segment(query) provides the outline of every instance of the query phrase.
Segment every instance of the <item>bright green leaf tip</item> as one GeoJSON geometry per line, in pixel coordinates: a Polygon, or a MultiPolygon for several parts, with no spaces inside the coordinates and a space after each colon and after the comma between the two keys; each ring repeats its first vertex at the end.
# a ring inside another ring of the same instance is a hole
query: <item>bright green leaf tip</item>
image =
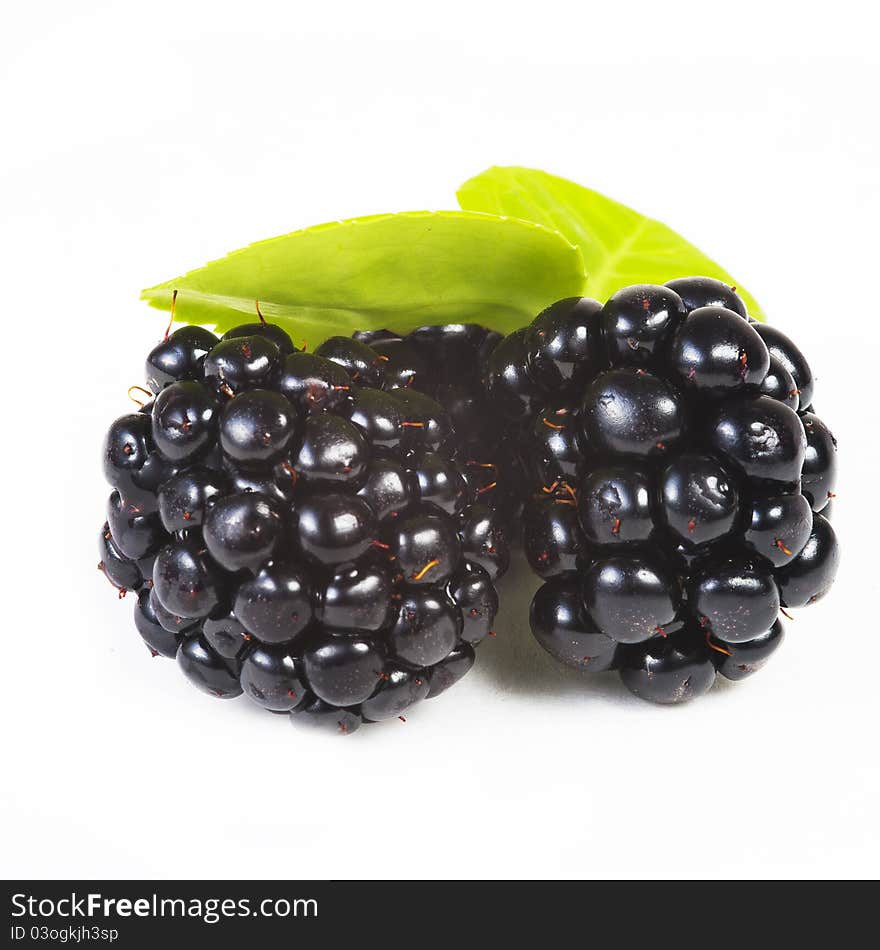
{"type": "Polygon", "coordinates": [[[457,194],[460,206],[466,209],[510,216],[540,223],[561,233],[581,251],[588,276],[586,293],[603,301],[624,286],[637,283],[663,283],[679,276],[712,276],[736,287],[753,318],[764,320],[764,315],[754,298],[727,272],[693,245],[670,228],[594,191],[543,171],[519,167],[492,167],[463,184],[457,194]]]}
{"type": "Polygon", "coordinates": [[[529,322],[539,311],[560,297],[580,295],[584,292],[584,267],[580,253],[562,234],[539,223],[516,220],[476,210],[385,214],[324,224],[252,244],[182,276],[143,291],[141,297],[157,308],[170,310],[173,291],[177,290],[176,320],[216,327],[220,332],[256,316],[256,300],[267,319],[284,324],[297,339],[305,339],[313,347],[329,336],[382,328],[402,333],[429,322],[479,322],[507,333],[529,322]]]}

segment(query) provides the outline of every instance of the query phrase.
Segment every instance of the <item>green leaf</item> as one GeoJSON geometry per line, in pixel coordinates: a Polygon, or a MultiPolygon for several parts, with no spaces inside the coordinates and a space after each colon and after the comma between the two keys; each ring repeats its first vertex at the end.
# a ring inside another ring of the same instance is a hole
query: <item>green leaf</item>
{"type": "Polygon", "coordinates": [[[257,300],[266,319],[284,324],[297,340],[304,339],[313,347],[329,336],[379,327],[401,332],[434,322],[479,322],[506,333],[530,321],[543,308],[558,298],[584,293],[584,270],[580,253],[560,234],[537,224],[478,213],[451,211],[388,214],[330,223],[255,243],[183,276],[143,291],[141,297],[160,309],[170,309],[173,291],[177,290],[176,320],[213,326],[222,331],[255,316],[257,300]]]}
{"type": "Polygon", "coordinates": [[[459,205],[465,209],[515,217],[536,222],[559,231],[581,250],[587,273],[587,294],[604,301],[620,288],[635,283],[661,283],[682,276],[710,276],[736,286],[753,317],[763,320],[764,316],[754,298],[722,268],[672,229],[594,191],[542,171],[518,167],[493,167],[464,183],[458,192],[459,205]]]}

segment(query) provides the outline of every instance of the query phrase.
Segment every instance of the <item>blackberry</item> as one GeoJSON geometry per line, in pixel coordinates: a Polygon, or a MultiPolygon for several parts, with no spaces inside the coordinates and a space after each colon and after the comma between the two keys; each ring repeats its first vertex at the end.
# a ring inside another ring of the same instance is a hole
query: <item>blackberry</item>
{"type": "MultiPolygon", "coordinates": [[[[175,658],[186,677],[204,692],[227,699],[243,694],[272,712],[348,734],[364,723],[402,716],[410,707],[449,688],[474,665],[474,646],[490,633],[499,602],[493,582],[510,557],[494,498],[495,460],[473,462],[475,428],[467,412],[464,435],[432,395],[415,389],[438,344],[429,333],[404,343],[391,335],[373,341],[388,353],[351,338],[330,338],[313,353],[299,352],[283,329],[263,320],[229,330],[221,339],[196,327],[177,330],[151,352],[147,362],[148,384],[155,397],[147,406],[112,423],[104,444],[104,471],[113,488],[99,542],[102,570],[121,595],[136,590],[135,626],[152,654],[175,658]]],[[[462,390],[485,405],[478,369],[494,336],[479,327],[454,338],[469,363],[462,390]]]]}
{"type": "Polygon", "coordinates": [[[519,442],[529,486],[523,521],[523,542],[528,562],[545,581],[533,599],[530,625],[538,642],[562,662],[583,670],[618,670],[625,685],[640,697],[660,703],[677,703],[708,691],[717,674],[740,680],[761,667],[784,639],[779,608],[804,606],[824,596],[834,579],[839,557],[835,533],[823,513],[834,490],[837,442],[812,410],[814,379],[804,356],[780,330],[752,321],[734,289],[706,277],[623,288],[604,304],[586,298],[560,300],[497,346],[488,363],[486,386],[496,412],[504,415],[507,437],[519,442]]]}

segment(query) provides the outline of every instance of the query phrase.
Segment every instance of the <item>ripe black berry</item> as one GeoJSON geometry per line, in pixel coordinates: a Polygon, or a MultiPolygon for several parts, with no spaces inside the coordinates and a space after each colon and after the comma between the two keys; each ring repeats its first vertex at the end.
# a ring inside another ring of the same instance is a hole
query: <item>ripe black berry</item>
{"type": "Polygon", "coordinates": [[[804,356],[782,332],[752,320],[734,289],[718,281],[700,277],[671,280],[665,287],[637,286],[620,290],[601,309],[597,326],[595,301],[562,300],[497,346],[486,381],[495,412],[505,415],[507,438],[520,444],[528,498],[523,520],[523,546],[532,568],[546,580],[533,599],[530,624],[537,640],[559,660],[580,669],[618,669],[625,684],[639,696],[660,703],[681,702],[708,690],[718,672],[730,679],[741,679],[760,667],[781,643],[780,607],[806,605],[826,594],[840,559],[833,529],[820,513],[834,494],[837,446],[826,426],[810,411],[814,379],[804,356]],[[576,325],[576,345],[566,331],[576,325]]]}
{"type": "Polygon", "coordinates": [[[394,391],[401,408],[401,444],[404,448],[411,449],[424,447],[437,448],[451,435],[451,424],[448,414],[433,399],[414,389],[402,389],[394,391]]]}
{"type": "Polygon", "coordinates": [[[482,389],[482,370],[498,337],[475,325],[425,328],[406,340],[391,333],[370,338],[380,350],[340,336],[324,343],[314,355],[296,351],[287,332],[264,321],[232,329],[219,341],[208,333],[180,330],[150,356],[150,385],[159,394],[140,412],[121,417],[111,427],[104,445],[104,471],[114,488],[99,543],[102,570],[120,595],[138,590],[134,624],[154,655],[175,656],[186,677],[206,692],[223,698],[244,694],[268,710],[339,733],[352,733],[361,723],[401,717],[415,703],[445,691],[472,667],[475,645],[490,633],[499,604],[492,579],[505,569],[510,556],[496,501],[516,497],[510,482],[504,490],[495,451],[504,435],[482,389]],[[463,436],[433,396],[443,391],[460,414],[463,436]]]}
{"type": "Polygon", "coordinates": [[[419,495],[423,503],[431,505],[451,515],[457,514],[467,505],[468,497],[466,482],[454,462],[433,451],[424,451],[416,456],[414,466],[419,495]]]}
{"type": "Polygon", "coordinates": [[[485,328],[477,324],[446,324],[442,325],[428,325],[416,329],[406,338],[405,343],[420,358],[423,365],[439,361],[448,367],[448,374],[466,380],[479,373],[481,353],[480,348],[489,333],[485,328]]]}
{"type": "MultiPolygon", "coordinates": [[[[427,364],[419,354],[419,349],[412,341],[391,335],[390,338],[367,343],[379,356],[382,366],[382,373],[384,384],[389,389],[410,387],[427,372],[427,364]]],[[[427,359],[437,359],[439,355],[435,353],[427,359]]]]}
{"type": "Polygon", "coordinates": [[[141,413],[133,413],[122,416],[111,425],[105,438],[103,457],[105,479],[115,488],[127,488],[132,485],[134,476],[141,470],[148,459],[153,448],[150,417],[141,413]]]}
{"type": "Polygon", "coordinates": [[[354,392],[348,404],[350,421],[362,431],[370,443],[388,449],[396,449],[403,439],[405,417],[404,408],[397,394],[373,389],[361,389],[354,392]]]}

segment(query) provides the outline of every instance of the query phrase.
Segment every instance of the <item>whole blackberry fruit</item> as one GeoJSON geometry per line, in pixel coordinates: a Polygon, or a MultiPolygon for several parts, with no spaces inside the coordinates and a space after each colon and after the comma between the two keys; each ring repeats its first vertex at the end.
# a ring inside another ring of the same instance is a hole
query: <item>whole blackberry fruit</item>
{"type": "MultiPolygon", "coordinates": [[[[420,700],[438,695],[462,677],[475,661],[474,646],[490,633],[499,602],[493,581],[510,559],[500,517],[493,504],[495,461],[474,462],[473,428],[460,435],[448,411],[413,385],[440,342],[423,333],[404,346],[396,336],[381,340],[389,356],[351,338],[330,338],[313,355],[297,351],[285,330],[264,321],[230,329],[221,340],[197,328],[182,328],[158,346],[148,358],[149,386],[158,395],[140,412],[121,417],[109,429],[104,448],[104,471],[113,488],[99,543],[102,570],[119,593],[138,591],[134,624],[153,655],[174,656],[187,678],[206,693],[228,699],[243,693],[268,710],[348,734],[364,723],[399,717],[420,700]]],[[[478,328],[450,334],[474,376],[460,385],[486,406],[477,367],[484,364],[488,331],[478,328]]]]}
{"type": "Polygon", "coordinates": [[[833,580],[839,557],[833,528],[820,513],[833,495],[837,442],[811,409],[814,379],[802,352],[780,331],[752,321],[734,288],[704,277],[672,280],[665,286],[638,285],[620,290],[603,305],[588,298],[560,300],[496,347],[488,363],[487,393],[522,448],[522,461],[530,481],[523,523],[524,548],[531,567],[546,581],[532,600],[531,626],[538,643],[563,662],[582,670],[618,670],[623,681],[638,696],[660,703],[677,703],[708,691],[718,672],[730,679],[742,679],[760,667],[783,640],[779,609],[806,605],[825,595],[833,580]]]}

